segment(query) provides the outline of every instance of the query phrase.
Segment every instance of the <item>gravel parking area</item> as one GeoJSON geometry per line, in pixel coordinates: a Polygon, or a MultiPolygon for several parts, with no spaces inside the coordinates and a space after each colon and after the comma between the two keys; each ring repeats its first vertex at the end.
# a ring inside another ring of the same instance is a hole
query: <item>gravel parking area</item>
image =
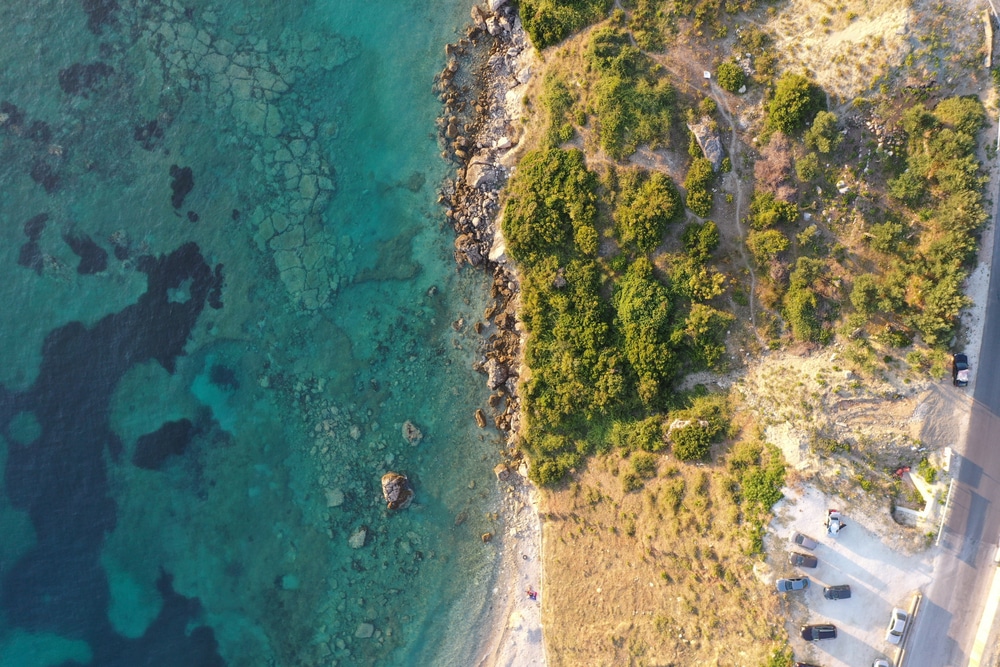
{"type": "MultiPolygon", "coordinates": [[[[888,547],[885,538],[852,519],[850,506],[842,500],[830,497],[807,485],[799,489],[786,489],[786,499],[776,508],[777,516],[770,526],[767,546],[772,578],[808,576],[811,584],[805,592],[773,593],[783,597],[788,619],[786,625],[796,660],[827,667],[869,667],[876,658],[887,658],[895,666],[897,648],[885,641],[885,634],[892,608],[897,606],[908,610],[917,591],[931,580],[932,565],[929,553],[907,556],[888,547]],[[801,639],[800,628],[803,624],[832,623],[838,627],[837,639],[810,643],[801,639]],[[824,521],[830,508],[839,509],[847,526],[837,536],[827,535],[824,521]],[[820,562],[815,569],[792,567],[787,556],[794,551],[813,553],[820,562]],[[823,586],[850,584],[853,597],[845,600],[826,600],[823,595],[823,586]],[[803,533],[820,543],[812,552],[792,544],[791,537],[796,532],[803,533]]],[[[887,530],[892,531],[895,524],[889,524],[887,530]]]]}

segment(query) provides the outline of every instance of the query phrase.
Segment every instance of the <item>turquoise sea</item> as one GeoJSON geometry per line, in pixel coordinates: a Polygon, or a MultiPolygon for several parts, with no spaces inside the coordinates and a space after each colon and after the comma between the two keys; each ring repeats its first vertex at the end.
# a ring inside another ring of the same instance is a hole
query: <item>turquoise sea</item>
{"type": "Polygon", "coordinates": [[[480,342],[469,325],[484,311],[487,276],[454,268],[451,231],[434,199],[448,168],[437,155],[433,80],[470,7],[454,0],[243,0],[214,4],[183,0],[7,0],[0,9],[0,437],[0,666],[419,665],[472,663],[475,629],[484,617],[499,544],[480,541],[499,499],[491,472],[499,442],[472,419],[489,395],[472,367],[480,342]],[[380,478],[389,470],[407,473],[417,492],[411,508],[390,513],[381,495],[380,478]],[[402,435],[408,419],[423,433],[415,445],[402,435]]]}

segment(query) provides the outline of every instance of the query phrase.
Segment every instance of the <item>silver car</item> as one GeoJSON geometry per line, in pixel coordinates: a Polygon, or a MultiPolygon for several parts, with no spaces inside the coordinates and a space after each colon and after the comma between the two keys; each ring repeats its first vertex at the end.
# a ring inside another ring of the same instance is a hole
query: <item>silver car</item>
{"type": "Polygon", "coordinates": [[[806,549],[813,550],[818,544],[815,540],[803,534],[796,532],[792,538],[793,543],[806,549]]]}
{"type": "Polygon", "coordinates": [[[779,579],[776,583],[777,592],[788,592],[804,590],[808,588],[810,582],[808,577],[799,577],[801,578],[779,579]]]}
{"type": "Polygon", "coordinates": [[[896,645],[900,644],[905,630],[908,619],[908,613],[900,608],[893,608],[890,621],[885,638],[889,643],[896,645]]]}

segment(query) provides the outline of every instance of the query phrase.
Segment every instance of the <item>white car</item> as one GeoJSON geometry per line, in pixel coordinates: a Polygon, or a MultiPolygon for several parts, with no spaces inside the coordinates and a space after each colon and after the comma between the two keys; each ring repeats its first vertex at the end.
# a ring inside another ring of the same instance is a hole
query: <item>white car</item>
{"type": "Polygon", "coordinates": [[[893,608],[890,621],[885,638],[889,643],[896,645],[900,644],[905,630],[908,619],[908,613],[902,609],[898,608],[893,608]]]}
{"type": "Polygon", "coordinates": [[[879,658],[874,661],[873,667],[891,667],[887,659],[879,658]]]}

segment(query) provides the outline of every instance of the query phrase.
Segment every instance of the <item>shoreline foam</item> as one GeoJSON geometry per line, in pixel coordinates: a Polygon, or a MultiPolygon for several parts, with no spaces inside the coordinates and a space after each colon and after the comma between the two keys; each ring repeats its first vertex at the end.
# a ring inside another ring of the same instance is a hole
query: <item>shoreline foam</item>
{"type": "Polygon", "coordinates": [[[486,324],[476,323],[476,329],[484,338],[481,361],[475,367],[486,374],[493,422],[505,441],[504,457],[495,470],[502,495],[498,519],[501,526],[499,560],[482,627],[473,641],[476,665],[546,665],[541,620],[541,602],[528,596],[529,587],[545,595],[542,561],[542,534],[539,510],[540,493],[527,478],[527,466],[517,445],[520,407],[518,384],[522,366],[523,331],[516,319],[520,281],[506,254],[499,226],[500,196],[518,156],[521,135],[520,112],[536,55],[521,25],[516,9],[503,0],[491,0],[484,6],[472,5],[472,22],[461,41],[445,46],[449,61],[435,84],[444,108],[438,122],[443,157],[456,163],[456,178],[443,184],[439,200],[456,232],[455,257],[458,266],[467,263],[492,274],[491,300],[483,316],[486,324]]]}

